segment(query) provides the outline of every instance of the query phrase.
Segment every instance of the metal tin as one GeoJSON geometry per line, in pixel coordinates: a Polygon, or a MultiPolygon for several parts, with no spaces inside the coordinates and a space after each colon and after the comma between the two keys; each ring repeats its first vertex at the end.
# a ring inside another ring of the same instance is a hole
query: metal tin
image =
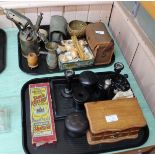
{"type": "Polygon", "coordinates": [[[89,47],[87,47],[89,51],[92,56],[92,58],[88,60],[81,60],[69,62],[61,62],[58,58],[58,63],[60,70],[64,70],[68,69],[79,68],[93,65],[94,61],[94,57],[92,53],[92,52],[89,47]]]}
{"type": "Polygon", "coordinates": [[[51,15],[50,25],[49,36],[49,40],[52,41],[56,42],[60,42],[60,41],[65,39],[67,35],[67,23],[66,19],[62,16],[56,15],[52,16],[51,15]]]}
{"type": "Polygon", "coordinates": [[[31,33],[33,33],[32,37],[28,38],[27,37],[21,30],[19,37],[20,39],[21,51],[23,56],[27,58],[28,54],[31,52],[37,53],[35,54],[38,55],[39,55],[39,48],[38,39],[34,32],[31,33]]]}

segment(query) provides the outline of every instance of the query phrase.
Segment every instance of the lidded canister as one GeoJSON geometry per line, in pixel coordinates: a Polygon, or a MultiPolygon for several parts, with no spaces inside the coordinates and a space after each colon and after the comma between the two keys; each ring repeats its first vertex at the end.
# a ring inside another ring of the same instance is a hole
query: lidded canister
{"type": "Polygon", "coordinates": [[[56,50],[58,46],[57,43],[53,42],[48,42],[45,46],[45,47],[48,51],[48,53],[46,59],[47,64],[49,69],[55,69],[57,66],[57,59],[56,50]]]}

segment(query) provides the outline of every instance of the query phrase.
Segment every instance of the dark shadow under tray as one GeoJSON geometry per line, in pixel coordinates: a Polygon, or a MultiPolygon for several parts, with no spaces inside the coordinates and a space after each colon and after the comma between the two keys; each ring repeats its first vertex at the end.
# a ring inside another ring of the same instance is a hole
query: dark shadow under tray
{"type": "MultiPolygon", "coordinates": [[[[143,144],[147,141],[149,135],[149,131],[148,126],[145,127],[141,129],[137,138],[136,139],[124,140],[119,142],[108,144],[89,145],[87,142],[86,136],[85,136],[78,138],[73,138],[68,135],[65,128],[64,123],[64,116],[72,112],[74,108],[71,106],[66,106],[67,111],[68,112],[64,112],[65,110],[62,109],[65,108],[61,105],[63,101],[59,98],[61,102],[57,102],[57,105],[54,100],[58,100],[52,95],[56,94],[59,95],[60,93],[59,87],[63,87],[64,81],[65,81],[64,77],[54,77],[52,78],[48,77],[50,78],[35,79],[28,81],[23,87],[21,91],[22,113],[22,118],[23,140],[23,146],[26,153],[38,153],[38,154],[42,153],[46,154],[47,153],[53,154],[62,153],[68,154],[73,153],[71,154],[88,153],[97,153],[113,151],[124,149],[126,149],[139,146],[143,144]],[[55,144],[49,144],[41,146],[37,148],[33,146],[32,145],[31,137],[30,116],[30,112],[29,93],[29,89],[28,91],[29,84],[42,83],[44,82],[48,82],[52,85],[51,90],[52,96],[51,94],[53,105],[53,109],[55,116],[55,123],[57,139],[57,143],[55,144]],[[60,83],[57,81],[61,81],[60,83]],[[53,90],[54,87],[54,92],[53,90]]],[[[109,74],[115,74],[112,72],[108,72],[104,73],[97,73],[98,76],[103,76],[108,73],[109,74]]],[[[96,97],[92,97],[91,100],[96,100],[97,95],[96,97]]],[[[75,78],[75,84],[76,82],[77,75],[75,78]]]]}
{"type": "Polygon", "coordinates": [[[0,73],[5,69],[6,63],[6,49],[7,39],[6,34],[4,30],[0,29],[0,73]]]}

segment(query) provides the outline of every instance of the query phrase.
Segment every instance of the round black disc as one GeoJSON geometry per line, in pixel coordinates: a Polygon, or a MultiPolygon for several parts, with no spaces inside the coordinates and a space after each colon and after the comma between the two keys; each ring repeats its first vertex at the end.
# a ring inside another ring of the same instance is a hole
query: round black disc
{"type": "Polygon", "coordinates": [[[81,136],[85,134],[88,128],[88,122],[86,118],[82,113],[75,112],[69,115],[65,118],[65,126],[69,135],[73,137],[77,137],[81,136]]]}

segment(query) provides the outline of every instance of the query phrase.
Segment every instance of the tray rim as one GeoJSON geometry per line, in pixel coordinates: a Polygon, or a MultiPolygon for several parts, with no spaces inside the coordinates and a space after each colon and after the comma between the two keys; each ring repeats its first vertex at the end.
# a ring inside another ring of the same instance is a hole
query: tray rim
{"type": "MultiPolygon", "coordinates": [[[[57,78],[60,79],[65,77],[63,76],[56,76],[52,77],[49,77],[35,78],[28,81],[22,86],[21,93],[21,107],[22,123],[22,142],[23,148],[25,153],[29,153],[29,154],[31,153],[28,148],[25,144],[25,138],[27,142],[27,138],[25,134],[24,136],[25,131],[27,133],[26,129],[24,128],[26,125],[25,116],[24,118],[24,113],[26,112],[23,107],[23,106],[25,103],[23,104],[24,101],[22,101],[22,97],[24,93],[25,95],[25,92],[23,90],[27,89],[29,84],[31,84],[37,80],[39,80],[40,82],[37,83],[44,83],[42,82],[40,81],[44,80],[46,80],[46,82],[50,82],[52,80],[57,78]]],[[[142,127],[146,129],[145,133],[146,132],[147,133],[144,138],[145,140],[137,145],[135,146],[136,145],[127,148],[119,149],[122,150],[132,148],[138,147],[142,145],[148,140],[149,136],[149,128],[147,124],[145,127],[142,127]]],[[[105,72],[96,72],[97,74],[104,73],[115,73],[112,71],[109,71],[105,72]]],[[[101,153],[104,151],[94,151],[92,152],[86,152],[89,153],[101,153]]],[[[119,150],[115,150],[113,151],[117,151],[119,150]]],[[[78,73],[77,76],[79,75],[78,73]]],[[[107,152],[109,152],[108,150],[107,152]]]]}
{"type": "Polygon", "coordinates": [[[0,27],[0,31],[3,33],[4,37],[3,37],[5,44],[1,45],[1,47],[2,45],[4,49],[3,52],[3,56],[2,60],[3,64],[4,65],[0,66],[0,73],[2,73],[6,67],[6,53],[7,41],[7,37],[6,32],[2,29],[0,27]]]}

